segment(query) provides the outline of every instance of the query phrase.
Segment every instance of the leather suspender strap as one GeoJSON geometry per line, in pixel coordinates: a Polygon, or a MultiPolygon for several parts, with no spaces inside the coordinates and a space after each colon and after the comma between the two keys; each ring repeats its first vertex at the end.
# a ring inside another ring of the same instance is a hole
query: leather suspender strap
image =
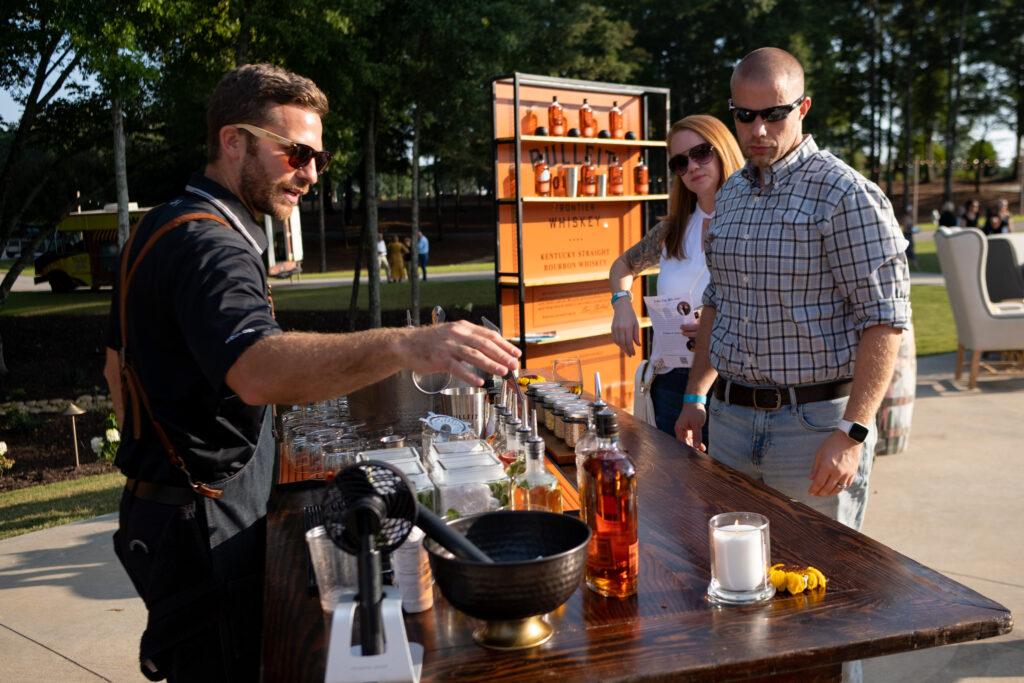
{"type": "Polygon", "coordinates": [[[140,407],[144,408],[159,440],[172,465],[184,473],[192,490],[205,497],[216,499],[221,497],[223,492],[206,484],[194,480],[167,434],[156,418],[137,371],[130,359],[128,351],[127,316],[128,291],[141,262],[157,242],[173,229],[192,221],[207,220],[217,222],[231,230],[230,225],[219,216],[209,213],[191,213],[176,217],[164,224],[154,232],[142,246],[129,269],[131,250],[138,230],[133,231],[123,249],[119,277],[119,313],[121,344],[119,354],[122,391],[130,397],[133,417],[133,434],[136,439],[141,438],[141,416],[140,407]]]}

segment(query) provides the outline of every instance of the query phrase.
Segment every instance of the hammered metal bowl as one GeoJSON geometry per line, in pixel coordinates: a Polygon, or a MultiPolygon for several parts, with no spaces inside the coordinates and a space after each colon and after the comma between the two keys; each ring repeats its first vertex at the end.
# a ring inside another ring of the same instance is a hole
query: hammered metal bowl
{"type": "Polygon", "coordinates": [[[521,620],[553,611],[566,602],[580,584],[585,568],[587,548],[591,533],[587,525],[576,518],[561,514],[531,511],[499,511],[474,515],[449,523],[493,560],[493,564],[477,563],[456,558],[429,538],[425,543],[434,578],[442,594],[451,605],[467,615],[486,621],[506,621],[521,620]]]}

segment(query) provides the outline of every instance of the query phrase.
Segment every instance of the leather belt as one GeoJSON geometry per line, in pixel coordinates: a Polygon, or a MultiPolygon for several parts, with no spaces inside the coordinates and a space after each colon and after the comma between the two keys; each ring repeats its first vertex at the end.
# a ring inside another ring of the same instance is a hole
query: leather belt
{"type": "MultiPolygon", "coordinates": [[[[726,402],[726,395],[730,404],[771,411],[791,403],[790,387],[765,385],[766,386],[749,386],[720,378],[716,381],[713,392],[716,398],[726,402]]],[[[846,379],[833,382],[792,387],[794,391],[797,405],[846,397],[851,394],[852,380],[846,379]]]]}
{"type": "Polygon", "coordinates": [[[128,478],[125,485],[126,490],[135,497],[140,499],[167,505],[181,506],[189,504],[195,500],[195,494],[189,488],[142,481],[128,478]]]}

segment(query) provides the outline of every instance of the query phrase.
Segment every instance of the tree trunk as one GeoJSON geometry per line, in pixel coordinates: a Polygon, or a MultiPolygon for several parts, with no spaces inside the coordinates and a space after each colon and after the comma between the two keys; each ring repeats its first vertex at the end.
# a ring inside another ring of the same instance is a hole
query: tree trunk
{"type": "Polygon", "coordinates": [[[892,198],[894,177],[894,165],[895,161],[894,157],[893,112],[893,98],[889,97],[888,120],[886,140],[887,152],[886,183],[886,195],[892,198]]]}
{"type": "MultiPolygon", "coordinates": [[[[375,164],[377,101],[375,96],[371,96],[371,101],[368,107],[366,129],[364,140],[364,155],[365,177],[363,191],[365,202],[365,237],[359,248],[365,249],[367,255],[375,255],[378,238],[378,215],[377,182],[375,164]]],[[[368,260],[369,298],[370,328],[377,328],[381,326],[380,272],[378,268],[371,267],[368,260]]]]}
{"type": "Polygon", "coordinates": [[[436,167],[432,175],[432,180],[434,195],[435,223],[435,234],[440,235],[443,229],[443,216],[441,202],[441,194],[439,181],[436,167]]]}
{"type": "Polygon", "coordinates": [[[962,0],[960,16],[956,34],[951,41],[951,45],[955,43],[955,48],[950,56],[949,83],[947,94],[946,164],[944,171],[944,180],[943,203],[952,201],[952,173],[956,155],[957,133],[956,127],[960,97],[960,65],[963,49],[969,0],[962,0]]]}
{"type": "Polygon", "coordinates": [[[318,214],[319,228],[320,256],[320,272],[324,274],[327,270],[326,249],[325,218],[325,200],[329,190],[329,182],[326,177],[321,178],[319,192],[319,216],[318,214]]]}
{"type": "MultiPolygon", "coordinates": [[[[355,331],[356,323],[356,317],[358,310],[358,298],[360,285],[363,251],[362,247],[368,229],[365,220],[360,229],[359,241],[356,251],[356,256],[352,288],[350,297],[348,326],[349,324],[349,331],[355,331]]],[[[372,266],[368,269],[373,270],[372,266]]]]}
{"type": "Polygon", "coordinates": [[[906,209],[911,206],[911,174],[917,172],[912,168],[915,163],[913,145],[913,86],[915,67],[913,41],[907,47],[905,70],[907,81],[904,94],[903,115],[903,124],[904,128],[903,135],[903,206],[899,207],[900,211],[899,215],[901,222],[906,209]]]}
{"type": "Polygon", "coordinates": [[[420,319],[420,296],[418,262],[418,234],[420,230],[420,194],[419,190],[420,174],[420,165],[419,144],[421,120],[420,107],[414,104],[413,123],[412,157],[411,218],[411,228],[412,250],[410,262],[411,268],[410,278],[411,288],[411,310],[412,320],[415,325],[419,325],[420,319]]]}
{"type": "Polygon", "coordinates": [[[118,213],[117,241],[119,250],[127,241],[129,234],[129,194],[127,182],[126,159],[126,142],[124,128],[123,103],[120,95],[115,95],[112,99],[112,108],[114,143],[114,153],[115,173],[118,213]]]}
{"type": "Polygon", "coordinates": [[[878,11],[877,0],[871,0],[870,7],[873,30],[871,34],[871,65],[870,108],[869,175],[870,180],[877,184],[880,178],[880,111],[880,51],[879,42],[881,34],[881,23],[878,11]]]}

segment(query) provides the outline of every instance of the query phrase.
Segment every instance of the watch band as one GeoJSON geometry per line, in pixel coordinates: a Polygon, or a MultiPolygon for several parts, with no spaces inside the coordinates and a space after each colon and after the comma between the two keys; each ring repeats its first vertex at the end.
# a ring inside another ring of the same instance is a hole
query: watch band
{"type": "Polygon", "coordinates": [[[840,419],[837,424],[837,429],[847,434],[850,438],[859,443],[863,443],[866,439],[869,433],[869,428],[862,424],[844,419],[840,419]]]}
{"type": "Polygon", "coordinates": [[[627,297],[632,301],[632,294],[630,290],[621,290],[616,292],[611,295],[611,304],[614,305],[619,299],[627,297]]]}

